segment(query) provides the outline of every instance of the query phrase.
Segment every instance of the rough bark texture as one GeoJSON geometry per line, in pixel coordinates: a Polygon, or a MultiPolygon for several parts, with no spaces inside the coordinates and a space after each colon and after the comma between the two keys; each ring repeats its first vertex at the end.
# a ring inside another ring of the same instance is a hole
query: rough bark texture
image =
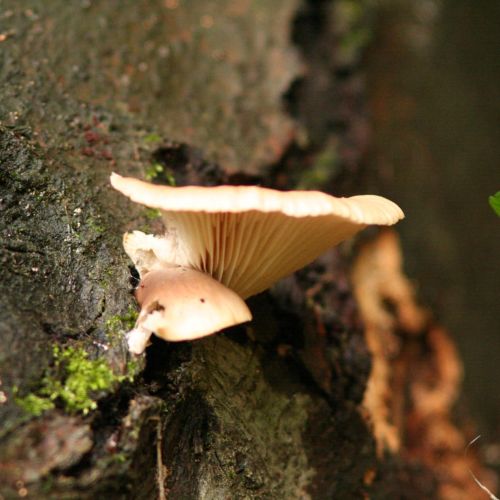
{"type": "MultiPolygon", "coordinates": [[[[361,409],[371,365],[370,352],[348,279],[350,245],[334,251],[249,303],[255,319],[252,324],[192,343],[170,344],[155,340],[143,358],[131,361],[122,340],[136,308],[131,293],[135,278],[121,246],[121,236],[126,229],[162,230],[155,213],[132,205],[108,187],[111,170],[143,178],[154,171],[159,182],[175,178],[177,184],[259,183],[277,187],[322,187],[337,194],[352,194],[364,181],[358,167],[369,136],[358,67],[371,13],[364,3],[313,1],[301,6],[295,0],[263,1],[135,1],[78,2],[30,0],[23,2],[2,1],[0,16],[0,260],[1,264],[0,437],[0,498],[164,498],[346,498],[431,497],[437,494],[439,479],[416,445],[412,455],[403,444],[386,459],[378,451],[387,449],[367,415],[361,409]],[[287,93],[288,113],[281,99],[287,93]]],[[[408,362],[403,351],[399,366],[424,361],[427,335],[408,362]]],[[[399,376],[401,398],[412,373],[399,376]]]]}

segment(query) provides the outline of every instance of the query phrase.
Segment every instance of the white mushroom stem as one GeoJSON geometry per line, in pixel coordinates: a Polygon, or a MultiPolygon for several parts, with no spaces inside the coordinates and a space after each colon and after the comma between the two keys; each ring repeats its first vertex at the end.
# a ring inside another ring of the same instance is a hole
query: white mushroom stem
{"type": "Polygon", "coordinates": [[[142,325],[138,325],[137,327],[128,332],[126,336],[129,350],[132,353],[138,355],[143,353],[149,343],[149,339],[153,333],[152,331],[147,329],[142,325]]]}

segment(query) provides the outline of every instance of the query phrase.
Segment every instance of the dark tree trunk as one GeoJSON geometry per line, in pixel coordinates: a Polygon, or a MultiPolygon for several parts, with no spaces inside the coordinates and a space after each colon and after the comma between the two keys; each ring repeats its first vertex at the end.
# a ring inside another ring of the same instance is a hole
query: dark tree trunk
{"type": "MultiPolygon", "coordinates": [[[[353,249],[347,244],[250,301],[254,322],[193,343],[169,344],[155,339],[144,357],[130,359],[123,337],[134,318],[134,272],[122,249],[121,236],[128,229],[162,230],[155,213],[131,204],[108,186],[111,171],[166,182],[173,176],[177,184],[258,183],[280,188],[320,188],[345,196],[367,188],[366,175],[360,167],[366,149],[369,126],[364,105],[360,58],[374,13],[362,3],[288,0],[258,1],[123,1],[6,0],[0,6],[0,259],[2,272],[0,330],[0,498],[222,498],[431,498],[438,495],[442,480],[414,438],[428,423],[417,410],[410,413],[412,426],[396,419],[405,419],[406,389],[428,380],[452,380],[442,419],[461,443],[465,437],[450,415],[460,378],[439,372],[433,363],[441,359],[460,372],[459,363],[445,333],[436,340],[434,323],[414,305],[410,288],[393,290],[375,283],[374,301],[388,299],[396,306],[387,335],[400,346],[396,354],[379,349],[378,324],[367,311],[357,309],[349,279],[353,249]],[[372,367],[385,370],[370,403],[365,394],[372,367]],[[398,308],[406,298],[419,326],[406,322],[398,308]],[[394,381],[395,400],[384,401],[394,381]]],[[[361,242],[355,286],[360,295],[369,277],[362,265],[386,243],[374,230],[361,242]]],[[[464,486],[452,473],[447,484],[464,486]]],[[[385,251],[398,253],[395,239],[385,251]]],[[[405,279],[396,271],[394,282],[405,279]]],[[[460,445],[450,456],[461,455],[460,445]]]]}

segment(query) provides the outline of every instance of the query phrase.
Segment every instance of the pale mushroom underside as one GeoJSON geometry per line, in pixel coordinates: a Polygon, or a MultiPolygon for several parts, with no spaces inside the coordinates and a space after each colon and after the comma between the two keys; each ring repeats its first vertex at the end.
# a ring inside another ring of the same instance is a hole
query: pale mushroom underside
{"type": "Polygon", "coordinates": [[[137,231],[127,234],[124,241],[125,249],[141,273],[162,265],[184,265],[209,274],[245,299],[268,288],[279,279],[303,267],[331,247],[348,238],[370,224],[392,225],[404,216],[396,204],[382,197],[369,195],[346,198],[336,198],[320,192],[308,191],[281,192],[257,187],[235,186],[173,188],[166,186],[158,186],[113,174],[111,181],[114,187],[134,201],[161,210],[167,229],[165,236],[146,235],[137,231]]]}
{"type": "Polygon", "coordinates": [[[244,298],[254,295],[268,288],[279,279],[303,267],[332,246],[349,237],[364,226],[354,225],[342,219],[333,219],[329,216],[293,218],[280,213],[273,214],[273,217],[263,218],[258,212],[250,211],[237,214],[216,214],[185,212],[164,214],[167,227],[174,227],[178,239],[184,243],[183,255],[189,255],[189,265],[209,274],[244,298]]]}

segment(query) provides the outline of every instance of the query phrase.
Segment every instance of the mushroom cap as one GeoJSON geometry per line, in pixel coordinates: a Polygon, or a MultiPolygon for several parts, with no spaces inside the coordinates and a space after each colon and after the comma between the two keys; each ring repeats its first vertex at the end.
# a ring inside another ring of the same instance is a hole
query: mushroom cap
{"type": "Polygon", "coordinates": [[[137,321],[136,328],[154,333],[165,340],[172,341],[190,340],[202,337],[232,326],[251,320],[252,316],[245,302],[235,293],[205,273],[180,266],[155,269],[143,276],[140,284],[136,291],[136,297],[141,307],[141,312],[137,321]]]}
{"type": "Polygon", "coordinates": [[[112,174],[111,185],[134,201],[161,210],[167,229],[165,236],[156,237],[135,231],[125,236],[125,248],[131,259],[146,271],[156,262],[187,266],[207,273],[245,299],[268,288],[279,279],[303,267],[331,247],[348,238],[370,224],[392,225],[405,216],[396,204],[380,196],[368,195],[338,198],[316,191],[279,191],[254,186],[182,187],[161,186],[112,174]]]}
{"type": "Polygon", "coordinates": [[[112,173],[110,179],[112,186],[135,202],[167,212],[235,213],[255,211],[280,213],[296,218],[327,215],[333,215],[365,225],[371,224],[392,225],[404,217],[402,210],[393,202],[378,195],[361,195],[348,198],[338,198],[319,191],[281,191],[255,186],[231,186],[225,185],[212,187],[196,186],[175,187],[155,184],[112,173]]]}

